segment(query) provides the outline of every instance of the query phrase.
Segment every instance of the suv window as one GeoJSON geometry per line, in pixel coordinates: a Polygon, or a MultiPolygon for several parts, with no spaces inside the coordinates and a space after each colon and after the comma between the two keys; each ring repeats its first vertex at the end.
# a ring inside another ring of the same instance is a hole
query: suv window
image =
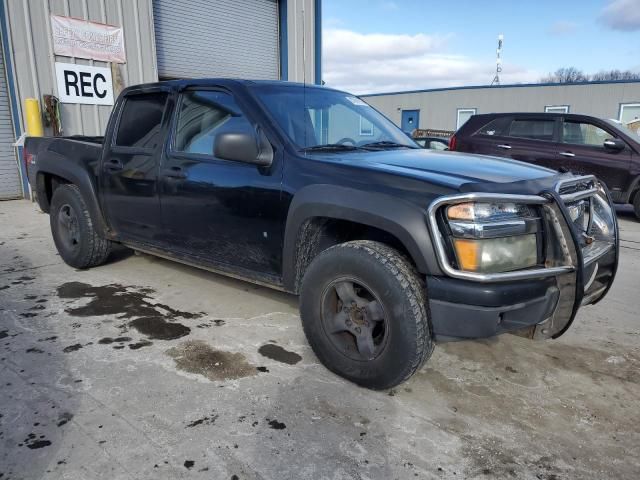
{"type": "Polygon", "coordinates": [[[235,102],[231,94],[220,91],[203,91],[188,91],[183,94],[177,121],[174,150],[180,152],[213,155],[216,135],[224,131],[244,131],[252,127],[235,102]]]}
{"type": "Polygon", "coordinates": [[[515,119],[511,124],[508,135],[514,137],[548,141],[553,141],[553,137],[555,122],[555,120],[535,119],[515,119]]]}
{"type": "Polygon", "coordinates": [[[489,122],[476,132],[476,134],[493,136],[497,136],[504,135],[511,120],[511,118],[507,117],[500,117],[502,118],[497,118],[489,122]]]}
{"type": "Polygon", "coordinates": [[[603,146],[604,141],[608,138],[612,138],[611,134],[601,128],[589,123],[579,122],[565,121],[563,125],[562,140],[565,143],[594,146],[603,146]]]}
{"type": "Polygon", "coordinates": [[[154,92],[156,93],[133,94],[126,97],[121,115],[119,120],[118,131],[116,137],[116,145],[120,146],[152,149],[156,147],[161,140],[160,129],[166,101],[168,94],[165,92],[154,92]]]}

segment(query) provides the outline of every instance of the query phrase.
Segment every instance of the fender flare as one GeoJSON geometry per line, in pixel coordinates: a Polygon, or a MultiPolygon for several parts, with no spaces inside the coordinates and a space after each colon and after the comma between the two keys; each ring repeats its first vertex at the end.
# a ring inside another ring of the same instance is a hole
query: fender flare
{"type": "Polygon", "coordinates": [[[86,204],[94,226],[98,234],[104,238],[110,238],[108,226],[100,207],[95,181],[96,177],[90,173],[90,169],[97,168],[97,164],[89,167],[82,161],[70,158],[49,150],[46,157],[37,160],[37,174],[48,174],[56,176],[68,181],[78,187],[86,204]]]}
{"type": "Polygon", "coordinates": [[[326,184],[317,184],[304,187],[295,194],[289,208],[285,230],[283,252],[283,284],[288,291],[295,291],[297,278],[296,264],[297,254],[297,240],[305,221],[318,217],[349,221],[377,228],[391,234],[399,240],[410,254],[419,272],[423,274],[441,274],[437,261],[426,219],[424,210],[413,204],[386,194],[366,191],[326,184]]]}

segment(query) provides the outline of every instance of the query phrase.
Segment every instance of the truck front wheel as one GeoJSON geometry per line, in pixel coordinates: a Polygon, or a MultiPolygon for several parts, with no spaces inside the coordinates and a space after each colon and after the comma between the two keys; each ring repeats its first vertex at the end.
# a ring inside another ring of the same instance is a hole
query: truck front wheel
{"type": "Polygon", "coordinates": [[[52,197],[50,213],[50,224],[55,245],[61,257],[68,265],[80,269],[101,265],[106,261],[111,251],[113,243],[99,236],[94,227],[87,207],[78,187],[72,184],[64,184],[56,188],[52,197]]]}
{"type": "Polygon", "coordinates": [[[396,250],[384,244],[371,241],[352,241],[331,247],[318,255],[305,272],[300,291],[300,310],[304,331],[315,354],[329,370],[364,387],[375,389],[391,388],[408,379],[429,357],[433,349],[433,344],[424,283],[411,263],[396,250]]]}

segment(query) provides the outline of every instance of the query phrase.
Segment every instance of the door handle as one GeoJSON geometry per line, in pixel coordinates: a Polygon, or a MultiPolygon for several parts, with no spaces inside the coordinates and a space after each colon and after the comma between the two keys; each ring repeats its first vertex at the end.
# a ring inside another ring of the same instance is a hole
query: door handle
{"type": "Polygon", "coordinates": [[[570,152],[559,152],[559,155],[566,157],[575,157],[575,154],[570,152]]]}
{"type": "Polygon", "coordinates": [[[179,179],[185,179],[187,176],[183,171],[182,167],[177,166],[173,166],[164,170],[163,174],[165,177],[179,179]]]}
{"type": "Polygon", "coordinates": [[[106,169],[110,171],[118,171],[123,170],[124,167],[120,159],[113,158],[113,159],[108,160],[106,165],[106,169]]]}
{"type": "Polygon", "coordinates": [[[497,147],[502,149],[509,150],[513,148],[510,145],[506,144],[498,144],[497,147]]]}

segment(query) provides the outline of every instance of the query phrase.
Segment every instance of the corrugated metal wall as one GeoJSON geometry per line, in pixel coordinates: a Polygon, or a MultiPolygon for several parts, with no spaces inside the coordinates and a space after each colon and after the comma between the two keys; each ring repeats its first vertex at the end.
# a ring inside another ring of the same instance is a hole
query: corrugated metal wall
{"type": "Polygon", "coordinates": [[[279,79],[279,67],[278,3],[273,0],[218,0],[214,2],[207,0],[153,0],[159,77],[165,78],[230,77],[256,79],[279,79]]]}
{"type": "Polygon", "coordinates": [[[315,0],[287,0],[288,56],[288,81],[314,83],[315,81],[315,24],[316,20],[315,11],[315,0]]]}
{"type": "Polygon", "coordinates": [[[3,57],[2,49],[0,49],[0,200],[18,198],[22,196],[22,190],[15,149],[12,144],[14,143],[14,133],[10,109],[3,57]]]}
{"type": "Polygon", "coordinates": [[[457,109],[468,108],[476,108],[478,113],[523,112],[544,112],[545,106],[558,105],[569,105],[571,113],[590,115],[605,118],[618,118],[620,103],[640,103],[640,82],[623,83],[584,84],[580,85],[558,85],[470,88],[370,96],[363,95],[362,98],[387,116],[399,126],[401,122],[401,110],[420,109],[420,128],[426,128],[456,130],[457,109]]]}
{"type": "MultiPolygon", "coordinates": [[[[57,94],[54,65],[54,61],[108,67],[108,63],[84,59],[54,56],[52,44],[50,14],[70,16],[124,27],[127,63],[119,66],[124,86],[157,80],[157,72],[151,0],[6,0],[6,11],[8,19],[17,90],[20,101],[21,117],[25,98],[33,97],[39,99],[42,109],[42,94],[57,94]]],[[[61,112],[64,135],[103,135],[112,106],[62,104],[61,112]]],[[[45,129],[45,135],[51,135],[50,129],[45,129]]]]}

